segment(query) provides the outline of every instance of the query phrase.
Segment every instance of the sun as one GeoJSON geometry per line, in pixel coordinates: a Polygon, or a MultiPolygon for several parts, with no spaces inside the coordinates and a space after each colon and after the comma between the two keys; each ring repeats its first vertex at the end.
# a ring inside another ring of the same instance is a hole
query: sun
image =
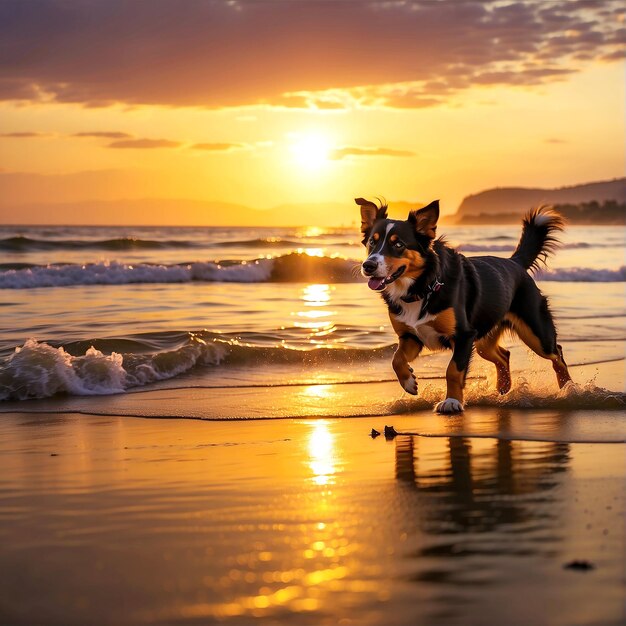
{"type": "Polygon", "coordinates": [[[327,137],[321,134],[315,133],[300,133],[292,135],[292,142],[290,148],[291,155],[296,163],[303,169],[315,171],[320,169],[328,164],[331,151],[331,144],[327,137]]]}

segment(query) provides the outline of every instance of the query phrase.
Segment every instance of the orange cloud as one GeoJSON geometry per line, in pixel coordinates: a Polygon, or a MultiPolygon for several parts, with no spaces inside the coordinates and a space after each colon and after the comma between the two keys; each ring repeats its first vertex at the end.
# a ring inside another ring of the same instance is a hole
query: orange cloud
{"type": "Polygon", "coordinates": [[[415,153],[411,151],[376,147],[344,147],[333,151],[330,156],[333,160],[340,160],[346,157],[354,156],[359,157],[408,157],[415,156],[415,153]]]}
{"type": "Polygon", "coordinates": [[[438,105],[474,85],[534,85],[558,81],[579,70],[586,61],[623,59],[624,35],[621,0],[594,0],[443,2],[416,0],[409,2],[320,2],[309,0],[288,3],[258,2],[244,3],[188,0],[182,12],[178,3],[162,0],[141,3],[112,0],[91,3],[39,0],[36,12],[25,2],[0,2],[0,36],[3,52],[0,68],[0,99],[80,103],[92,107],[118,103],[208,107],[213,108],[261,104],[329,109],[346,107],[352,100],[321,97],[330,90],[344,90],[366,106],[424,107],[438,105]],[[304,92],[320,97],[303,97],[304,92]]]}
{"type": "Polygon", "coordinates": [[[198,143],[190,146],[191,149],[199,150],[212,151],[227,151],[244,148],[244,144],[238,143],[198,143]]]}
{"type": "Polygon", "coordinates": [[[90,131],[88,132],[83,132],[75,133],[71,136],[81,138],[96,138],[119,139],[129,139],[133,136],[125,132],[109,131],[90,131]]]}
{"type": "Polygon", "coordinates": [[[180,142],[163,139],[153,139],[143,138],[141,139],[133,139],[117,141],[108,144],[107,148],[126,149],[144,149],[167,148],[175,148],[182,145],[180,142]]]}
{"type": "Polygon", "coordinates": [[[42,138],[51,136],[51,133],[31,132],[10,132],[8,133],[0,133],[0,137],[7,138],[17,138],[21,139],[34,138],[42,138]]]}

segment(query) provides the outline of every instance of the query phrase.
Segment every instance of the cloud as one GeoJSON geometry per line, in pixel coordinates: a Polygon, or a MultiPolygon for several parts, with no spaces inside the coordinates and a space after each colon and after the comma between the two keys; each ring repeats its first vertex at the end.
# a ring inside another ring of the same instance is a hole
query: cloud
{"type": "Polygon", "coordinates": [[[238,143],[198,143],[190,146],[190,148],[195,150],[216,151],[227,151],[244,148],[244,144],[238,143]]]}
{"type": "Polygon", "coordinates": [[[124,132],[110,131],[91,131],[87,132],[83,132],[75,133],[71,136],[81,138],[96,138],[119,139],[128,139],[132,138],[132,135],[124,132]]]}
{"type": "Polygon", "coordinates": [[[144,149],[167,148],[175,148],[182,145],[180,142],[163,139],[153,139],[143,138],[141,139],[133,139],[116,141],[108,144],[107,148],[126,149],[144,149]]]}
{"type": "Polygon", "coordinates": [[[560,138],[546,138],[543,142],[550,144],[564,144],[568,143],[567,140],[560,138]]]}
{"type": "Polygon", "coordinates": [[[36,5],[17,1],[0,3],[0,40],[3,44],[0,65],[0,100],[58,101],[94,107],[114,104],[219,107],[265,105],[333,109],[360,106],[434,107],[473,86],[512,85],[521,87],[560,81],[579,70],[584,61],[623,59],[623,22],[619,22],[621,0],[568,0],[552,2],[537,0],[472,0],[448,2],[430,0],[329,2],[302,0],[298,2],[234,2],[223,0],[186,0],[184,12],[171,0],[153,0],[149,3],[116,0],[81,2],[37,1],[36,5]]]}
{"type": "Polygon", "coordinates": [[[32,138],[42,138],[51,136],[50,133],[32,132],[9,132],[7,133],[0,133],[0,137],[7,138],[17,138],[21,139],[32,138]]]}
{"type": "Polygon", "coordinates": [[[332,151],[330,157],[334,160],[340,160],[350,156],[357,157],[408,157],[415,156],[415,153],[410,151],[393,149],[378,147],[352,147],[348,146],[332,151]]]}

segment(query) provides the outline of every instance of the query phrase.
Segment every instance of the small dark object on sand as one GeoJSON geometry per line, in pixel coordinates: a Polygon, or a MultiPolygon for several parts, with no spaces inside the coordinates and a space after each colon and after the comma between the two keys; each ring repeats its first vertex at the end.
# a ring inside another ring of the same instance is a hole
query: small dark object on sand
{"type": "Polygon", "coordinates": [[[381,433],[373,428],[372,429],[370,435],[372,438],[376,438],[376,437],[380,436],[381,433]]]}
{"type": "Polygon", "coordinates": [[[588,571],[596,568],[591,562],[584,560],[574,560],[562,566],[566,569],[569,569],[581,571],[588,571]]]}
{"type": "Polygon", "coordinates": [[[384,434],[386,439],[391,439],[395,438],[398,434],[394,427],[392,426],[385,426],[384,430],[384,434]]]}

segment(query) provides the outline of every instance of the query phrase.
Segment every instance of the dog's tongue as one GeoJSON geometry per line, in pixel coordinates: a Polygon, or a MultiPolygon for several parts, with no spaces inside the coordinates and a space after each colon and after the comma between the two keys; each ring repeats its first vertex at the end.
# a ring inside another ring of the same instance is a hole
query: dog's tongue
{"type": "Polygon", "coordinates": [[[373,290],[379,290],[383,288],[384,278],[375,277],[371,277],[368,281],[368,287],[373,290]]]}

